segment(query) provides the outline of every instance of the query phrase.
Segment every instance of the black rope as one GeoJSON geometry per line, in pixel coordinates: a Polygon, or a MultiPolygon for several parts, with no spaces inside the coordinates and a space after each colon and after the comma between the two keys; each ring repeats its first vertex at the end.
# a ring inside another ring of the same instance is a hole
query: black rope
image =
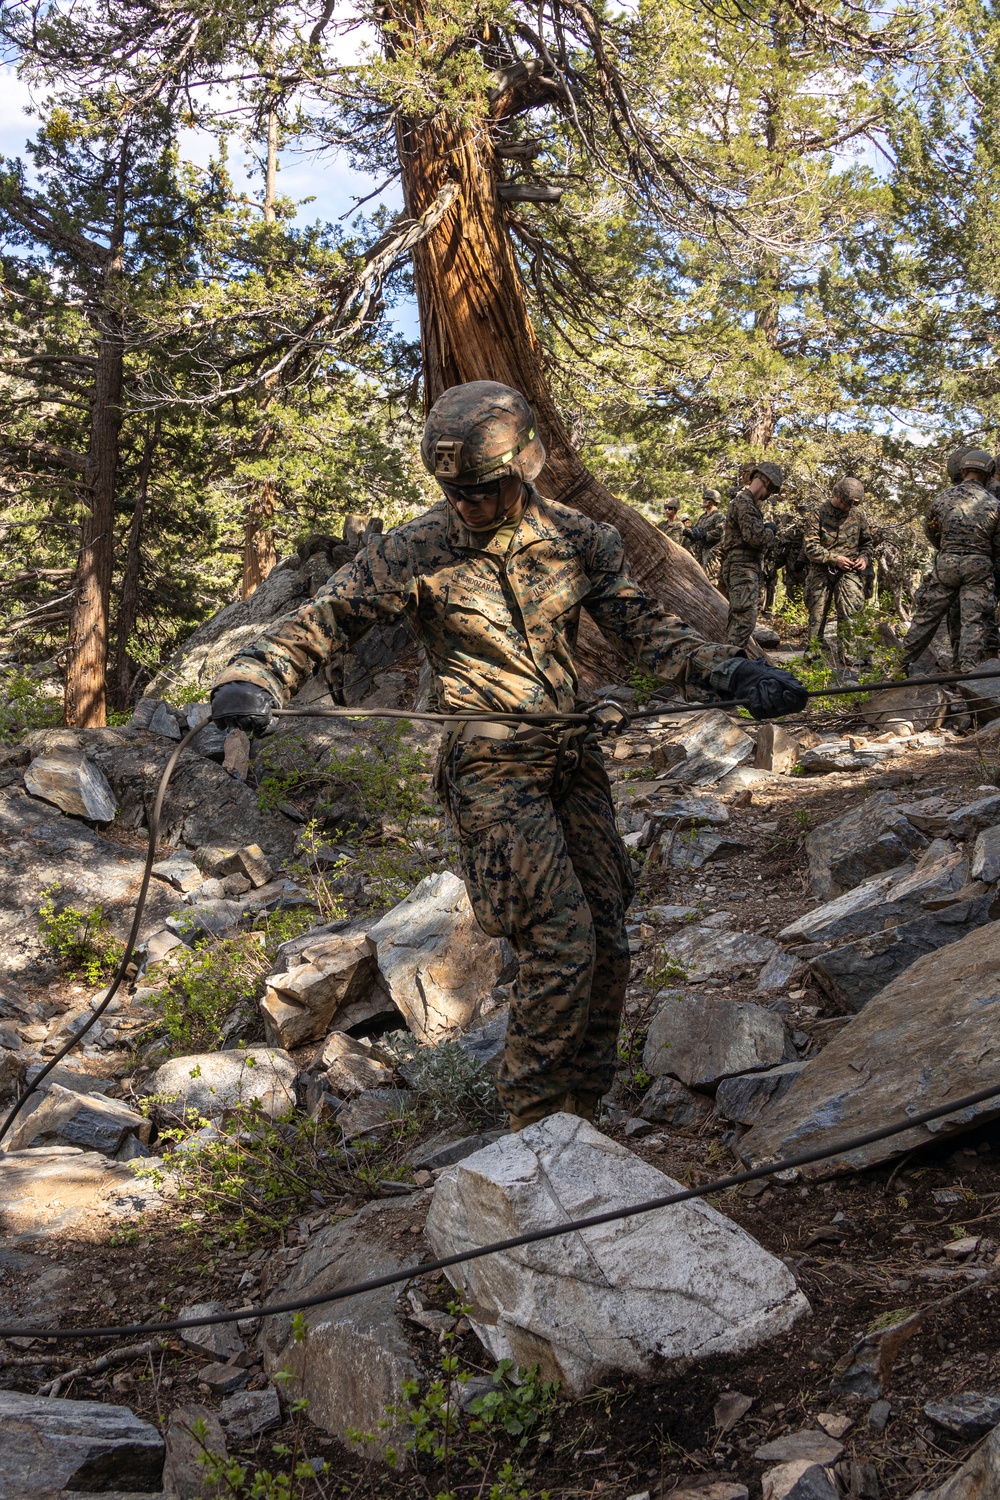
{"type": "Polygon", "coordinates": [[[842,1155],[1000,1097],[1000,1083],[900,1121],[828,1146],[714,1180],[708,1184],[540,1229],[432,1260],[420,1262],[394,1272],[304,1298],[199,1317],[112,1327],[70,1328],[0,1327],[0,1338],[83,1339],[156,1334],[292,1313],[356,1296],[488,1256],[641,1215],[731,1189],[753,1181],[842,1155]]]}

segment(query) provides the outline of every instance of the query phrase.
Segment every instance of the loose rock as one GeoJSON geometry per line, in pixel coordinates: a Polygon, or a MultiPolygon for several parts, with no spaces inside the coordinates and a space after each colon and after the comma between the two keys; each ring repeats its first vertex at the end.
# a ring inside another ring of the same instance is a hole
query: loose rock
{"type": "Polygon", "coordinates": [[[698,1095],[673,1078],[664,1075],[656,1079],[644,1096],[640,1108],[642,1118],[653,1123],[669,1125],[679,1128],[688,1128],[700,1124],[711,1111],[711,1101],[703,1095],[698,1095]]]}
{"type": "Polygon", "coordinates": [[[775,1014],[749,1002],[736,1002],[688,993],[668,992],[650,1024],[643,1055],[643,1067],[653,1076],[671,1075],[691,1087],[709,1087],[728,1076],[771,1068],[785,1060],[786,1042],[783,1021],[775,1014]]]}
{"type": "Polygon", "coordinates": [[[840,1493],[832,1476],[827,1469],[808,1460],[793,1460],[768,1471],[762,1476],[763,1500],[839,1500],[840,1493]]]}
{"type": "Polygon", "coordinates": [[[715,1098],[715,1108],[721,1117],[746,1126],[754,1123],[769,1103],[782,1097],[805,1068],[806,1063],[798,1061],[783,1064],[770,1070],[723,1079],[719,1084],[715,1098]]]}
{"type": "MultiPolygon", "coordinates": [[[[180,1331],[180,1340],[190,1349],[211,1355],[222,1362],[244,1351],[245,1346],[233,1323],[218,1323],[188,1328],[180,1331]]],[[[179,1320],[213,1316],[224,1313],[229,1309],[219,1302],[206,1302],[183,1307],[178,1314],[179,1320]]]]}
{"type": "Polygon", "coordinates": [[[953,1397],[944,1401],[926,1403],[923,1408],[926,1415],[938,1426],[958,1437],[968,1440],[972,1440],[983,1437],[995,1427],[1000,1419],[1000,1393],[985,1394],[971,1391],[963,1391],[953,1397]]]}
{"type": "Polygon", "coordinates": [[[129,1134],[148,1145],[152,1123],[120,1101],[106,1098],[98,1093],[80,1093],[51,1082],[36,1108],[26,1115],[23,1110],[6,1142],[7,1151],[18,1151],[34,1145],[46,1146],[61,1143],[112,1156],[121,1148],[129,1134]]]}
{"type": "Polygon", "coordinates": [[[685,927],[670,941],[670,956],[679,962],[694,976],[702,978],[724,973],[744,974],[764,965],[779,952],[778,945],[769,938],[736,931],[722,930],[716,926],[700,923],[685,927]]]}
{"type": "MultiPolygon", "coordinates": [[[[560,1379],[567,1394],[579,1394],[613,1371],[636,1375],[652,1373],[660,1358],[697,1357],[751,1347],[788,1328],[808,1306],[789,1271],[742,1230],[706,1204],[693,1202],[457,1266],[447,1274],[475,1310],[474,1329],[494,1359],[539,1364],[543,1377],[560,1379]]],[[[553,1220],[553,1216],[576,1217],[676,1191],[674,1182],[577,1117],[558,1113],[494,1144],[445,1172],[436,1185],[425,1232],[436,1255],[453,1252],[553,1220]]]]}
{"type": "Polygon", "coordinates": [[[806,836],[805,845],[809,863],[810,891],[819,898],[828,901],[882,872],[899,868],[910,858],[928,846],[928,838],[911,824],[900,811],[895,794],[889,790],[870,796],[841,816],[821,825],[806,836]]]}
{"type": "Polygon", "coordinates": [[[195,862],[182,853],[174,853],[167,858],[154,864],[151,872],[155,877],[165,880],[176,889],[186,894],[197,889],[204,883],[205,878],[195,862]]]}
{"type": "Polygon", "coordinates": [[[97,822],[110,822],[115,816],[117,805],[111,787],[101,770],[83,754],[66,751],[59,754],[44,755],[32,760],[24,774],[24,783],[28,792],[53,804],[69,815],[97,822]]]}
{"type": "Polygon", "coordinates": [[[239,1440],[250,1439],[281,1424],[281,1409],[277,1392],[272,1385],[262,1390],[240,1392],[223,1401],[219,1409],[219,1419],[227,1434],[232,1438],[239,1440]]]}
{"type": "Polygon", "coordinates": [[[823,1465],[831,1465],[840,1457],[844,1450],[843,1444],[822,1431],[808,1428],[784,1434],[755,1449],[754,1458],[760,1461],[786,1463],[802,1460],[823,1465]]]}
{"type": "Polygon", "coordinates": [[[171,1107],[182,1117],[189,1110],[216,1120],[239,1104],[259,1101],[265,1113],[275,1117],[295,1106],[294,1084],[298,1069],[293,1059],[279,1049],[263,1046],[252,1046],[232,1051],[192,1055],[171,1060],[161,1066],[145,1086],[145,1092],[163,1095],[173,1101],[171,1107]]]}
{"type": "Polygon", "coordinates": [[[978,834],[974,848],[970,873],[973,878],[992,884],[1000,880],[1000,826],[995,826],[983,830],[978,834]]]}
{"type": "Polygon", "coordinates": [[[173,1409],[168,1419],[166,1435],[166,1458],[163,1477],[166,1491],[178,1500],[212,1500],[225,1491],[223,1485],[208,1484],[202,1456],[207,1452],[221,1459],[228,1457],[224,1433],[216,1414],[195,1402],[173,1409]],[[203,1436],[196,1436],[193,1430],[197,1424],[204,1429],[203,1436]]]}
{"type": "Polygon", "coordinates": [[[214,873],[222,876],[243,875],[254,888],[262,887],[272,880],[274,872],[263,851],[257,844],[249,844],[239,849],[229,857],[221,861],[214,873]]]}
{"type": "Polygon", "coordinates": [[[712,784],[749,759],[754,754],[754,742],[720,710],[710,710],[687,718],[661,741],[653,758],[654,766],[658,754],[665,769],[669,768],[671,780],[689,786],[712,784]],[[667,768],[667,757],[672,762],[667,768]]]}
{"type": "Polygon", "coordinates": [[[1000,1490],[1000,1427],[997,1427],[960,1469],[941,1485],[930,1491],[922,1489],[912,1495],[911,1500],[993,1500],[1000,1490]]]}
{"type": "Polygon", "coordinates": [[[323,1039],[335,1024],[340,1031],[392,1012],[394,1007],[380,983],[361,923],[340,923],[341,932],[321,932],[309,942],[299,943],[293,953],[279,954],[280,966],[266,979],[267,991],[260,1005],[268,1041],[288,1048],[323,1039]]]}
{"type": "Polygon", "coordinates": [[[394,1077],[393,1070],[372,1056],[371,1045],[340,1032],[333,1032],[326,1040],[318,1061],[319,1067],[325,1070],[328,1084],[333,1093],[344,1098],[352,1098],[367,1090],[391,1087],[394,1077]]]}
{"type": "Polygon", "coordinates": [[[428,876],[402,901],[369,930],[368,943],[393,1002],[403,1015],[409,1030],[421,1044],[445,1040],[469,1028],[501,971],[500,942],[485,936],[476,922],[463,882],[449,872],[428,876]]]}

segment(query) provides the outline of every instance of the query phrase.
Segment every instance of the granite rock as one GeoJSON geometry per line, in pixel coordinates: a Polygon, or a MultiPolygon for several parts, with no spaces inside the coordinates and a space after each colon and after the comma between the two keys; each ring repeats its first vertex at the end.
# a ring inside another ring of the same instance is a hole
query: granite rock
{"type": "Polygon", "coordinates": [[[66,814],[95,822],[109,822],[115,818],[117,806],[113,792],[103,772],[85,754],[68,751],[39,756],[31,761],[24,774],[25,789],[31,794],[53,804],[66,814]]]}
{"type": "Polygon", "coordinates": [[[287,1053],[277,1048],[257,1045],[230,1051],[192,1055],[173,1059],[161,1065],[145,1086],[145,1092],[162,1095],[173,1101],[171,1108],[182,1117],[189,1110],[211,1119],[217,1119],[239,1104],[259,1101],[264,1112],[274,1117],[284,1113],[295,1106],[295,1081],[299,1068],[287,1053]]]}
{"type": "Polygon", "coordinates": [[[709,1088],[727,1076],[772,1068],[786,1059],[786,1037],[783,1023],[777,1015],[754,1004],[689,993],[673,993],[664,998],[651,1023],[643,1054],[643,1067],[653,1076],[671,1075],[690,1087],[709,1088]]]}
{"type": "Polygon", "coordinates": [[[164,1464],[164,1442],[154,1426],[136,1417],[128,1408],[94,1402],[41,1397],[3,1389],[0,1394],[0,1500],[29,1500],[37,1494],[55,1494],[68,1489],[96,1492],[118,1489],[146,1492],[158,1488],[164,1464]]]}

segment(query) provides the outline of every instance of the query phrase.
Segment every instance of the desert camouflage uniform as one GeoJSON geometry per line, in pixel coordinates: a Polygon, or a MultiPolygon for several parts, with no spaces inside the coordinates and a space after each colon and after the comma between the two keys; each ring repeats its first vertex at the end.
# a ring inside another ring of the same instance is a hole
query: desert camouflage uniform
{"type": "Polygon", "coordinates": [[[726,639],[734,648],[745,649],[755,628],[759,603],[763,551],[770,545],[774,528],[765,521],[759,503],[748,487],[739,491],[730,505],[725,519],[720,561],[720,586],[729,599],[726,639]]]}
{"type": "Polygon", "coordinates": [[[909,666],[926,648],[956,600],[959,608],[959,636],[955,661],[958,671],[969,671],[983,659],[986,641],[996,609],[994,571],[1000,562],[1000,506],[994,496],[975,482],[965,481],[944,492],[932,503],[925,522],[925,533],[938,552],[932,570],[921,585],[912,622],[904,641],[904,662],[909,666]]]}
{"type": "MultiPolygon", "coordinates": [[[[642,593],[629,577],[617,531],[533,492],[506,554],[496,539],[475,538],[445,503],[368,544],[322,591],[239,653],[218,681],[254,681],[285,703],[309,673],[373,624],[406,617],[425,647],[434,675],[434,708],[449,712],[573,712],[578,687],[573,655],[581,607],[645,670],[680,687],[725,691],[741,659],[727,646],[709,644],[642,593]]],[[[499,1087],[503,1106],[522,1119],[548,1112],[568,1095],[592,1105],[613,1077],[618,1024],[630,965],[624,919],[631,892],[630,862],[617,831],[600,749],[578,738],[524,728],[515,742],[477,736],[454,745],[440,775],[459,832],[463,873],[477,918],[487,933],[506,935],[520,960],[499,1087]]]]}
{"type": "Polygon", "coordinates": [[[804,549],[809,562],[805,583],[805,600],[809,613],[809,641],[817,639],[826,615],[835,611],[840,641],[845,641],[849,633],[849,622],[863,607],[865,600],[865,574],[838,569],[833,561],[836,556],[845,556],[852,560],[863,558],[870,564],[872,552],[872,538],[868,518],[856,504],[848,513],[838,510],[831,502],[825,502],[807,517],[804,530],[804,549]]]}

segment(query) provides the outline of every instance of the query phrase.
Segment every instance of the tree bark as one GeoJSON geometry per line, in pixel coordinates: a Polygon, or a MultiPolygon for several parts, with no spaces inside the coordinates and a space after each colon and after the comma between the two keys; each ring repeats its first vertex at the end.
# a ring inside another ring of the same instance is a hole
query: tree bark
{"type": "Polygon", "coordinates": [[[128,645],[138,614],[142,538],[150,475],[161,428],[161,418],[158,414],[152,427],[147,429],[136,489],[136,500],[130,524],[117,614],[115,658],[110,678],[112,700],[116,708],[123,709],[129,705],[133,676],[133,665],[128,653],[128,645]]]}
{"type": "Polygon", "coordinates": [[[259,485],[245,522],[241,598],[248,599],[274,567],[277,559],[274,540],[273,523],[275,508],[275,486],[272,480],[262,480],[259,485]]]}
{"type": "Polygon", "coordinates": [[[543,350],[529,318],[526,297],[497,196],[492,139],[486,124],[474,134],[440,118],[432,122],[406,122],[397,131],[406,211],[414,218],[428,208],[448,176],[458,183],[460,193],[435,230],[412,250],[420,320],[426,402],[430,405],[446,388],[479,378],[498,381],[519,389],[533,406],[549,457],[538,483],[542,491],[618,528],[634,578],[645,590],[709,639],[723,639],[728,606],[692,556],[616,497],[590,474],[573,446],[545,379],[543,350]]]}

